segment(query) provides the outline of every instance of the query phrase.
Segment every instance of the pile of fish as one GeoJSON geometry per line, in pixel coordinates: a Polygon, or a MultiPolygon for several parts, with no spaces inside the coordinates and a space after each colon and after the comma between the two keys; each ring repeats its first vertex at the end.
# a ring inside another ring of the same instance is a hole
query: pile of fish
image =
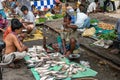
{"type": "Polygon", "coordinates": [[[33,67],[35,68],[34,70],[39,73],[39,74],[41,78],[40,80],[56,80],[60,79],[60,80],[65,78],[70,77],[72,78],[72,74],[73,75],[78,73],[78,71],[82,72],[86,70],[86,69],[82,67],[75,63],[71,64],[68,64],[65,62],[61,60],[66,58],[65,57],[59,53],[53,53],[49,54],[45,53],[43,49],[40,47],[39,46],[39,51],[40,53],[37,52],[37,53],[33,51],[31,52],[32,49],[31,48],[29,52],[29,49],[27,54],[31,57],[29,61],[28,59],[26,62],[27,63],[29,67],[33,67]],[[54,71],[54,67],[59,67],[59,69],[55,70],[54,71]]]}

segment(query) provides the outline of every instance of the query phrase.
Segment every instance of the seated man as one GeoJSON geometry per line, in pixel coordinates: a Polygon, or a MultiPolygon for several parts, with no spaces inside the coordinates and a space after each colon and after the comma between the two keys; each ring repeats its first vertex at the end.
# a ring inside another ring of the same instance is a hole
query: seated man
{"type": "Polygon", "coordinates": [[[97,11],[98,4],[99,4],[98,0],[94,0],[94,2],[90,3],[90,5],[88,7],[87,11],[88,15],[90,13],[92,13],[97,11]]]}
{"type": "Polygon", "coordinates": [[[71,17],[68,15],[67,14],[64,18],[63,30],[60,35],[61,35],[62,42],[63,50],[63,51],[66,56],[69,56],[69,54],[72,54],[74,50],[78,48],[77,44],[76,46],[78,39],[78,35],[77,31],[76,31],[78,27],[76,25],[72,25],[70,24],[71,22],[71,17]],[[67,45],[67,43],[68,41],[69,45],[67,45]]]}
{"type": "Polygon", "coordinates": [[[30,12],[26,6],[22,6],[21,9],[21,10],[23,13],[24,22],[23,20],[22,22],[24,26],[28,31],[28,33],[32,33],[31,34],[35,32],[36,28],[35,27],[35,16],[34,15],[31,11],[30,12]]]}
{"type": "MultiPolygon", "coordinates": [[[[8,62],[12,54],[15,54],[17,60],[18,59],[20,58],[20,59],[24,57],[25,55],[25,53],[19,53],[21,54],[16,53],[18,54],[12,53],[18,51],[18,52],[22,52],[27,50],[27,47],[23,45],[23,44],[18,38],[18,34],[20,34],[22,30],[23,26],[22,23],[20,23],[18,19],[12,19],[11,24],[11,26],[12,32],[8,34],[4,40],[4,41],[6,44],[5,52],[4,53],[4,60],[2,61],[7,62],[8,62]]],[[[16,66],[12,63],[9,67],[15,68],[14,67],[16,66]]]]}
{"type": "Polygon", "coordinates": [[[105,0],[104,3],[104,12],[108,11],[107,10],[107,6],[111,5],[110,4],[110,1],[112,3],[113,7],[113,11],[115,11],[116,10],[115,5],[115,4],[114,0],[105,0]]]}
{"type": "Polygon", "coordinates": [[[87,16],[89,15],[87,15],[83,12],[82,11],[81,6],[79,6],[79,8],[80,12],[77,12],[75,24],[76,25],[78,26],[78,29],[89,28],[90,26],[90,18],[87,16]]]}

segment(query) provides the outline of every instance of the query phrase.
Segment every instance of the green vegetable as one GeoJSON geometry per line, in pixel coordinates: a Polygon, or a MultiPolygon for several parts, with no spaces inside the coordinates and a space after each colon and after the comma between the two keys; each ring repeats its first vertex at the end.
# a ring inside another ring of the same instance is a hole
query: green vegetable
{"type": "Polygon", "coordinates": [[[55,15],[51,17],[54,19],[58,19],[63,17],[63,15],[61,14],[55,14],[55,15]]]}
{"type": "Polygon", "coordinates": [[[45,22],[46,20],[46,18],[39,18],[39,22],[45,22]]]}
{"type": "Polygon", "coordinates": [[[103,38],[105,40],[113,40],[117,38],[117,34],[116,36],[115,31],[113,31],[108,33],[102,34],[98,37],[99,39],[103,38]]]}
{"type": "Polygon", "coordinates": [[[40,18],[36,20],[36,23],[41,23],[46,21],[46,18],[40,18]]]}
{"type": "Polygon", "coordinates": [[[90,22],[91,24],[100,22],[96,19],[91,19],[90,22]]]}

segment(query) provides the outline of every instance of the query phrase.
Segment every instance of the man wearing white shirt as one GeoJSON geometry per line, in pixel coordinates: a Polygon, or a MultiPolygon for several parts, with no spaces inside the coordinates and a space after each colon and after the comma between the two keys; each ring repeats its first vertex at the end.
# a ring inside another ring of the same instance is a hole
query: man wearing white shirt
{"type": "Polygon", "coordinates": [[[75,25],[79,28],[77,29],[88,28],[90,27],[90,18],[89,18],[87,14],[86,16],[86,14],[82,12],[78,12],[77,14],[77,18],[75,22],[75,25]]]}
{"type": "Polygon", "coordinates": [[[95,12],[98,5],[98,0],[93,1],[95,2],[90,3],[89,7],[88,5],[87,13],[90,13],[95,12]]]}
{"type": "Polygon", "coordinates": [[[30,11],[28,9],[26,6],[22,6],[21,9],[21,10],[23,13],[24,22],[22,23],[26,23],[24,25],[25,27],[28,31],[28,33],[34,33],[35,29],[36,31],[35,24],[35,18],[34,14],[30,11]]]}
{"type": "Polygon", "coordinates": [[[2,17],[5,18],[6,18],[6,15],[4,11],[2,3],[4,0],[0,0],[0,14],[2,14],[2,17]]]}

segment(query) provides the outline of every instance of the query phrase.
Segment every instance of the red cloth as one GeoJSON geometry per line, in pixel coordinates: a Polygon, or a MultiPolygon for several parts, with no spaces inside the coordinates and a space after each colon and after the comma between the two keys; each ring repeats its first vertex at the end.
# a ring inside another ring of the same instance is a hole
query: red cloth
{"type": "Polygon", "coordinates": [[[61,3],[60,0],[55,0],[56,3],[61,3]]]}
{"type": "Polygon", "coordinates": [[[12,32],[10,25],[9,28],[8,26],[3,35],[3,41],[5,39],[8,34],[12,32]]]}

